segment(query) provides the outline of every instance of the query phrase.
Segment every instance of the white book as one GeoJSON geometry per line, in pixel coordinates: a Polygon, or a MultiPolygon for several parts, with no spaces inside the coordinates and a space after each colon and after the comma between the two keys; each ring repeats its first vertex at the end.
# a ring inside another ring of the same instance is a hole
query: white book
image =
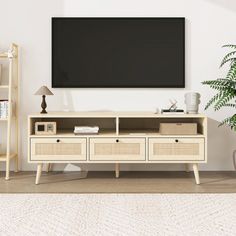
{"type": "Polygon", "coordinates": [[[85,132],[92,131],[99,131],[99,127],[95,126],[95,127],[81,126],[76,126],[74,129],[74,131],[87,131],[85,132]]]}
{"type": "Polygon", "coordinates": [[[74,133],[78,134],[82,134],[85,133],[83,134],[90,133],[95,133],[95,134],[99,132],[97,131],[74,131],[74,133]]]}
{"type": "Polygon", "coordinates": [[[162,112],[161,114],[168,115],[172,116],[171,115],[186,114],[185,112],[184,112],[162,112]]]}
{"type": "Polygon", "coordinates": [[[97,126],[76,126],[73,128],[78,129],[99,129],[99,127],[97,126]]]}
{"type": "Polygon", "coordinates": [[[99,128],[98,126],[75,126],[74,129],[74,133],[77,134],[98,134],[99,128]]]}
{"type": "Polygon", "coordinates": [[[7,100],[1,100],[0,103],[0,118],[4,118],[4,119],[8,117],[8,104],[9,104],[7,100]]]}

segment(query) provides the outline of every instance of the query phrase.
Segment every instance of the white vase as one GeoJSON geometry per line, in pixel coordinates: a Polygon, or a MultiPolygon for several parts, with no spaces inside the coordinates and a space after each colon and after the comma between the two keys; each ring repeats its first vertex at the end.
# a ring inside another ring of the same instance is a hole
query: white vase
{"type": "Polygon", "coordinates": [[[200,102],[200,94],[195,92],[189,92],[191,93],[186,93],[185,96],[186,112],[190,114],[196,114],[198,113],[198,109],[200,102]]]}

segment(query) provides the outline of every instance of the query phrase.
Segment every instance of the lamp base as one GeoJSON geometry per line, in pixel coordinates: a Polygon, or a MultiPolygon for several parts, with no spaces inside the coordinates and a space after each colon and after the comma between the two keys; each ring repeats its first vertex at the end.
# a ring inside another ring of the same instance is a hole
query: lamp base
{"type": "Polygon", "coordinates": [[[46,98],[45,100],[46,96],[44,94],[42,97],[42,101],[41,105],[42,109],[41,114],[46,114],[47,113],[46,109],[47,105],[46,102],[46,98]]]}

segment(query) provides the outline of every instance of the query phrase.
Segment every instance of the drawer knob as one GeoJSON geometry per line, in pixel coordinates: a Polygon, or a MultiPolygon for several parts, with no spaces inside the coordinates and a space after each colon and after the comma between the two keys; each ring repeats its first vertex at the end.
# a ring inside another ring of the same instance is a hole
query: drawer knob
{"type": "Polygon", "coordinates": [[[180,141],[177,139],[174,141],[177,143],[180,141]]]}
{"type": "Polygon", "coordinates": [[[55,141],[58,143],[61,141],[58,139],[55,141]]]}
{"type": "Polygon", "coordinates": [[[119,141],[119,139],[116,139],[117,144],[119,141]]]}

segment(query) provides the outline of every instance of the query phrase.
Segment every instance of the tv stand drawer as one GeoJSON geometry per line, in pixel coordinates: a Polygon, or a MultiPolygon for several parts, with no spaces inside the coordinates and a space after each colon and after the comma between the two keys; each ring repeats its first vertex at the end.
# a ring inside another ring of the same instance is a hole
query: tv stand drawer
{"type": "Polygon", "coordinates": [[[30,147],[31,147],[30,152],[30,157],[32,161],[67,161],[86,160],[86,138],[31,138],[30,147]]]}
{"type": "Polygon", "coordinates": [[[149,148],[149,160],[152,161],[204,161],[204,138],[149,138],[148,144],[149,148]]]}
{"type": "Polygon", "coordinates": [[[90,138],[90,160],[93,161],[145,161],[145,138],[120,138],[116,137],[114,138],[90,138]]]}

